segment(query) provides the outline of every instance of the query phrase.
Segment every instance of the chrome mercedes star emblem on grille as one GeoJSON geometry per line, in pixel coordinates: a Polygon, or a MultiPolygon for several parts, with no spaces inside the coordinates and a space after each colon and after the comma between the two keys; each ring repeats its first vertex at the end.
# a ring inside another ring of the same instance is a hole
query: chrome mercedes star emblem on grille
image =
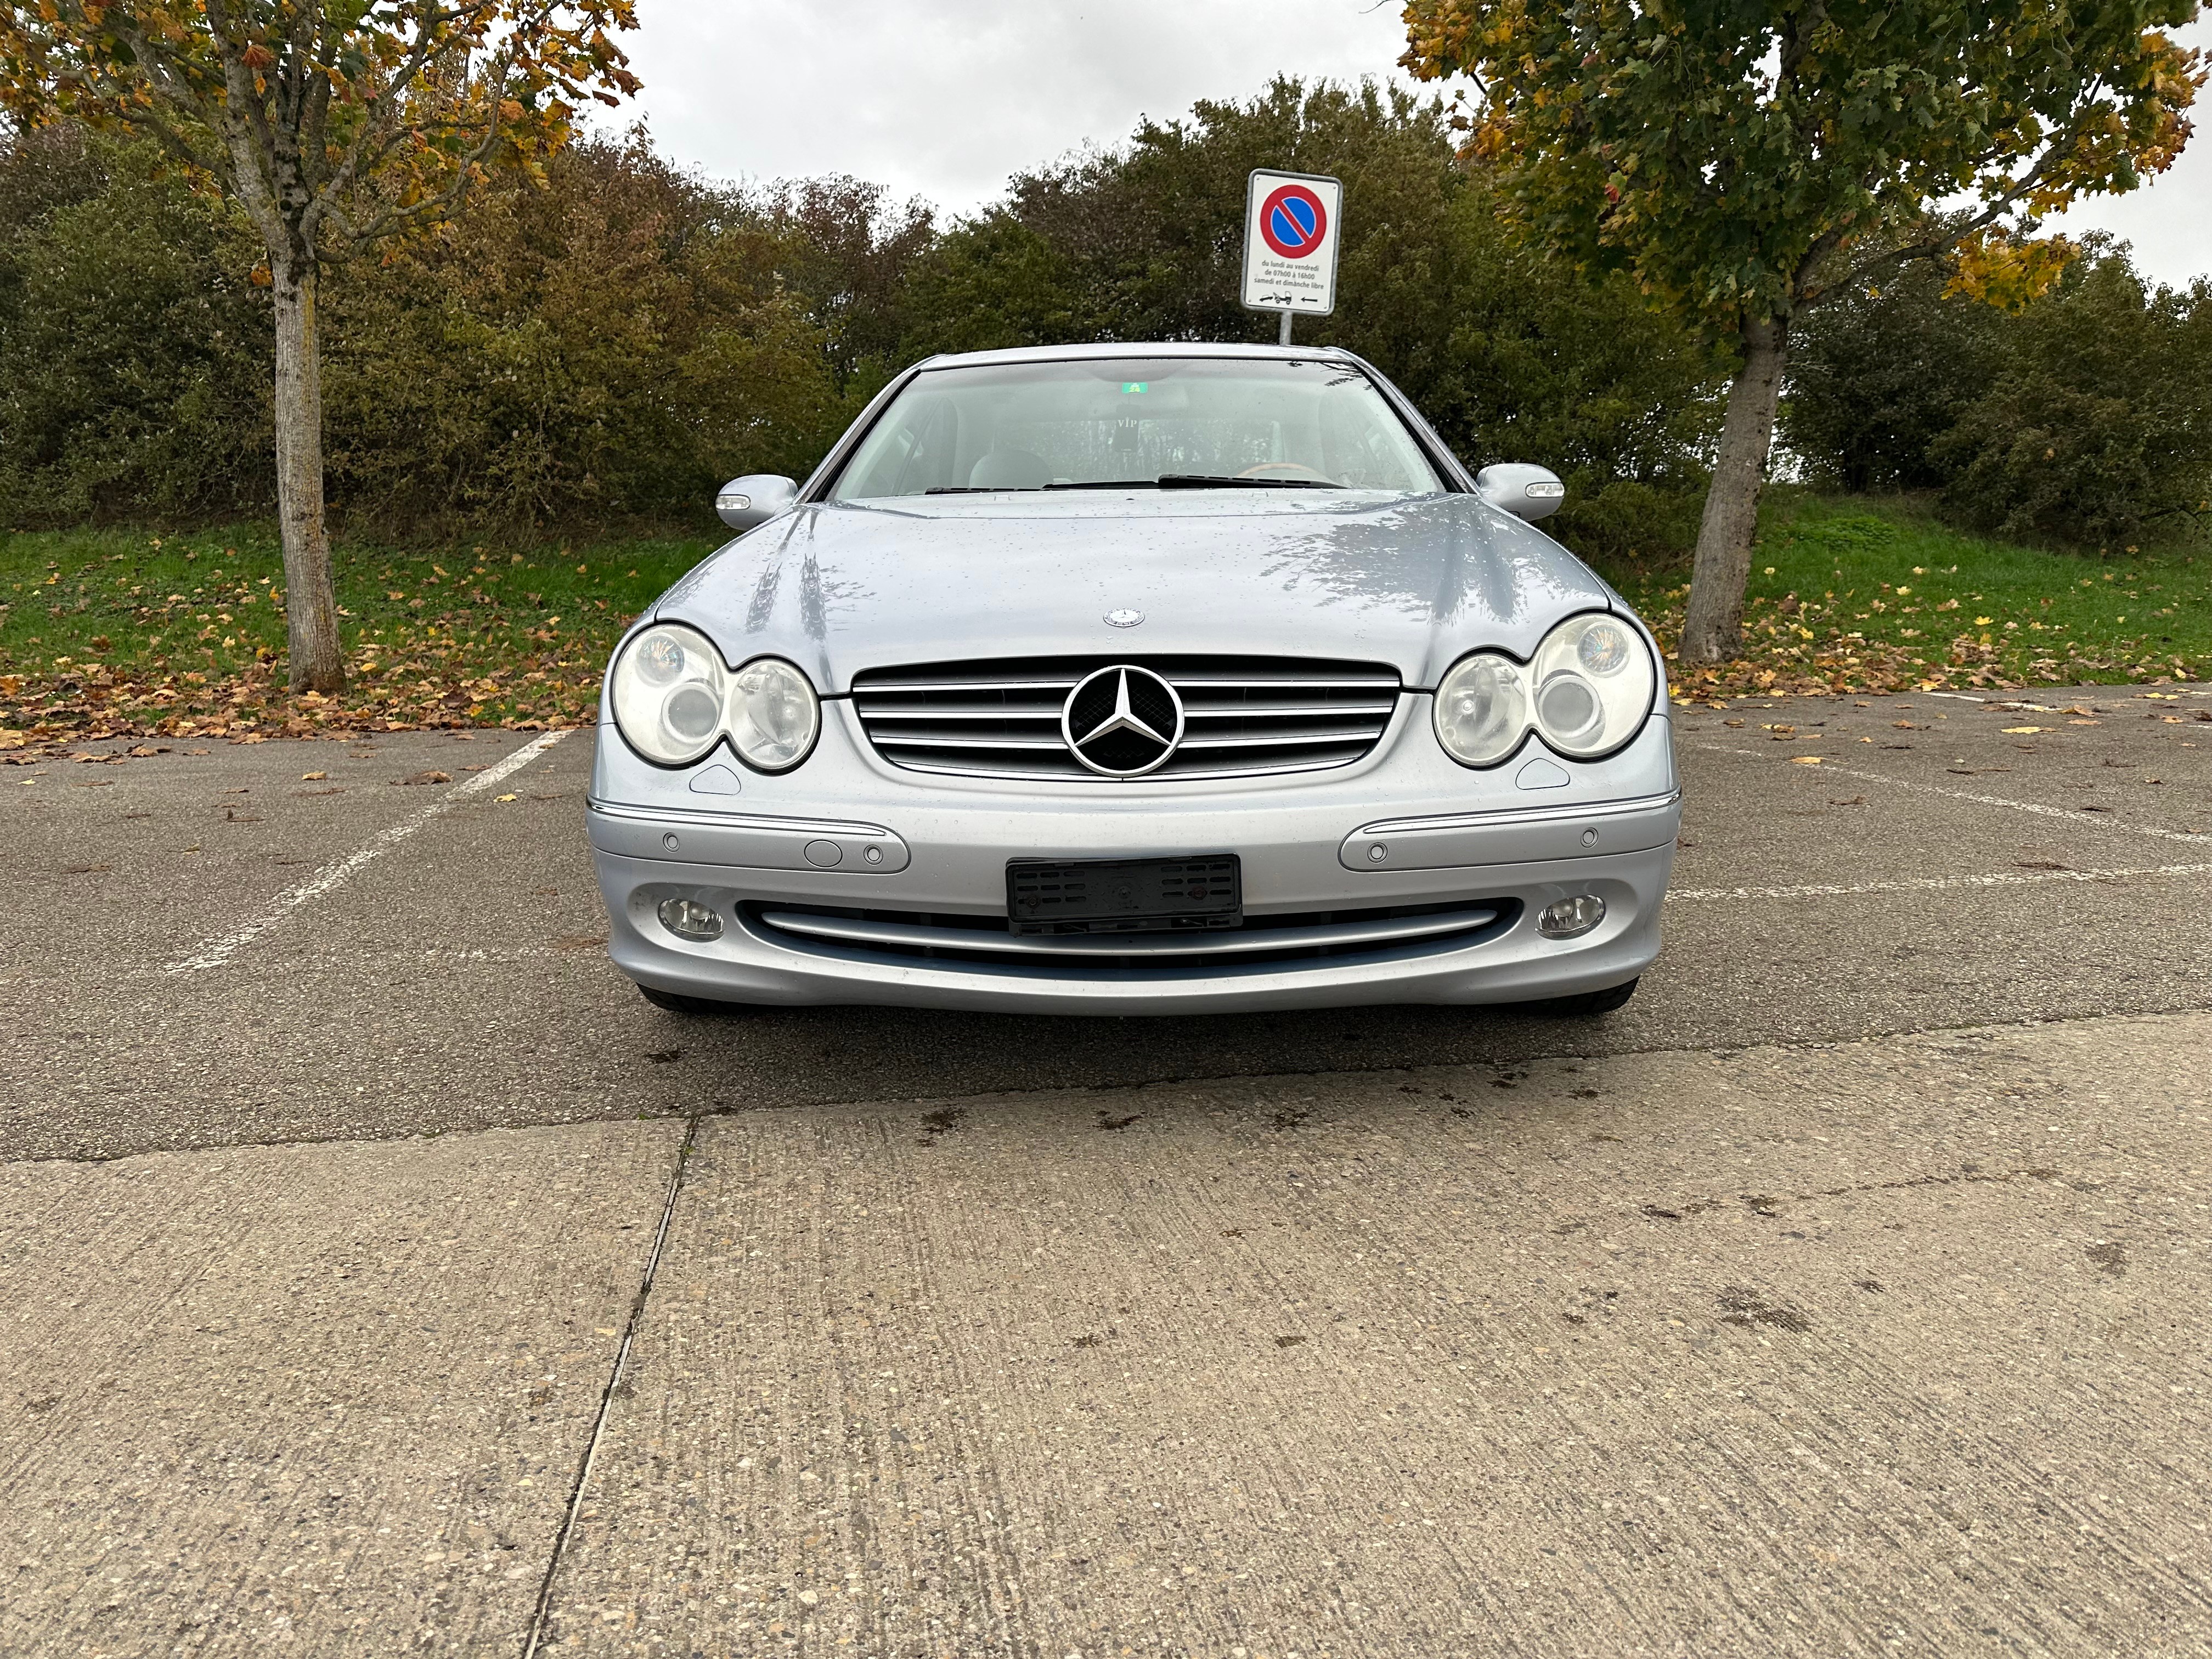
{"type": "Polygon", "coordinates": [[[1062,735],[1071,752],[1089,769],[1107,776],[1133,777],[1156,769],[1172,756],[1184,734],[1184,711],[1179,695],[1162,676],[1139,666],[1123,665],[1100,669],[1080,681],[1067,698],[1061,718],[1062,735]]]}
{"type": "Polygon", "coordinates": [[[1126,608],[1118,608],[1105,614],[1103,620],[1110,626],[1121,629],[1133,628],[1140,624],[1145,619],[1145,614],[1139,611],[1126,608]]]}

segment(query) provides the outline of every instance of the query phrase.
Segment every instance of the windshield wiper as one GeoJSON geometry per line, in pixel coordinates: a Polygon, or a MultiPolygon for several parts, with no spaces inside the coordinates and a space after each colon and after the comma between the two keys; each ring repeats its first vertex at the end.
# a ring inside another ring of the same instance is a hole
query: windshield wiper
{"type": "Polygon", "coordinates": [[[1030,493],[1036,491],[1098,490],[1154,488],[1160,489],[1260,488],[1340,489],[1346,487],[1328,480],[1293,478],[1163,474],[1155,478],[1055,482],[1040,486],[933,486],[922,492],[930,495],[980,493],[1030,493]]]}
{"type": "Polygon", "coordinates": [[[1050,490],[1144,489],[1265,488],[1342,489],[1341,485],[1326,480],[1227,477],[1204,475],[1164,474],[1151,479],[1137,479],[1056,482],[1040,488],[1050,490]]]}
{"type": "Polygon", "coordinates": [[[1158,478],[1157,484],[1161,489],[1246,488],[1313,489],[1339,489],[1344,487],[1328,480],[1275,477],[1221,477],[1200,475],[1164,474],[1158,478]]]}

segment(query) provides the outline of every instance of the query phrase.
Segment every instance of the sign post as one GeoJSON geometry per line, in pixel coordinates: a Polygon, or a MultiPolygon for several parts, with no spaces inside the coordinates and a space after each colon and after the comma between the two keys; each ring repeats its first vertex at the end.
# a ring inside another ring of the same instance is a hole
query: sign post
{"type": "Polygon", "coordinates": [[[1291,319],[1294,314],[1328,315],[1334,310],[1342,191],[1336,178],[1256,169],[1249,174],[1242,300],[1247,308],[1279,312],[1281,344],[1291,343],[1291,319]]]}

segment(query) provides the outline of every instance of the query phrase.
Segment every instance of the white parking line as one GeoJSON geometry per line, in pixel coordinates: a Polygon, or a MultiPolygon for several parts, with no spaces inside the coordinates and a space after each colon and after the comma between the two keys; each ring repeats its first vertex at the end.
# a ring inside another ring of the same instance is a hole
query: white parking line
{"type": "Polygon", "coordinates": [[[262,933],[296,908],[343,884],[357,872],[469,796],[506,780],[568,735],[565,730],[548,731],[488,769],[451,788],[412,817],[383,830],[345,858],[324,866],[311,877],[282,894],[262,913],[233,931],[204,945],[196,954],[166,965],[164,974],[184,975],[219,968],[262,933]]]}
{"type": "Polygon", "coordinates": [[[1668,902],[1838,896],[1895,892],[1932,891],[1966,888],[1996,888],[2032,885],[2056,882],[2102,882],[2138,878],[2212,874],[2212,863],[2125,869],[2070,870],[1875,881],[1853,884],[1811,884],[1722,889],[1676,889],[1666,894],[1668,902]]]}
{"type": "MultiPolygon", "coordinates": [[[[2187,844],[2212,844],[2212,833],[2186,832],[2115,820],[2108,815],[2056,807],[1942,787],[1842,766],[1822,758],[1816,775],[1844,776],[1956,799],[2187,844]]],[[[1713,752],[1759,757],[1763,751],[1705,743],[1695,746],[1713,752]]]]}

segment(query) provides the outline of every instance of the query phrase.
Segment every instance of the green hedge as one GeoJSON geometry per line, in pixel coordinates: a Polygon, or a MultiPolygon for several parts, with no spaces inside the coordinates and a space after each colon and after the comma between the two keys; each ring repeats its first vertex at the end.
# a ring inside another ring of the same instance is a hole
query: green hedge
{"type": "Polygon", "coordinates": [[[1924,265],[1814,313],[1799,332],[1784,434],[1819,483],[1845,489],[1936,489],[1944,516],[1966,527],[2086,550],[2114,550],[2149,536],[2172,539],[2212,508],[2212,280],[2179,289],[2147,285],[2134,270],[2124,250],[2099,242],[2072,264],[2053,292],[2012,313],[1944,295],[1944,272],[1924,265]]]}
{"type": "MultiPolygon", "coordinates": [[[[1442,111],[1401,95],[1280,82],[1249,103],[1200,104],[1186,122],[1144,125],[1122,148],[1015,179],[1004,203],[951,227],[852,179],[726,189],[672,166],[642,135],[584,144],[556,161],[543,187],[501,183],[432,240],[331,270],[322,294],[329,498],[342,528],[380,536],[584,532],[642,523],[705,527],[714,484],[748,470],[805,473],[874,390],[902,365],[933,351],[1063,340],[1271,339],[1275,323],[1236,303],[1246,173],[1263,164],[1339,173],[1349,189],[1338,315],[1300,325],[1300,339],[1357,349],[1403,384],[1468,461],[1538,460],[1567,476],[1594,550],[1686,545],[1680,505],[1702,488],[1698,454],[1713,421],[1711,356],[1620,283],[1593,283],[1516,248],[1499,228],[1481,179],[1459,165],[1442,111]]],[[[52,131],[0,137],[0,524],[26,528],[106,521],[210,521],[270,509],[270,319],[252,237],[232,210],[163,173],[145,151],[52,131]]]]}
{"type": "MultiPolygon", "coordinates": [[[[840,373],[823,306],[785,276],[804,252],[787,198],[720,191],[678,173],[641,140],[584,145],[559,159],[542,190],[508,180],[434,239],[331,270],[321,297],[329,499],[339,520],[356,532],[506,531],[696,518],[719,481],[745,470],[805,470],[849,419],[866,386],[840,373]]],[[[152,518],[202,521],[268,510],[274,495],[270,419],[270,321],[252,239],[233,210],[158,170],[145,153],[59,131],[15,140],[0,168],[0,519],[17,527],[152,518]]],[[[881,198],[858,186],[863,210],[881,198]]]]}
{"type": "MultiPolygon", "coordinates": [[[[1013,178],[1002,201],[951,224],[850,178],[727,188],[675,167],[641,133],[585,143],[555,161],[543,186],[500,182],[432,239],[331,270],[323,294],[329,496],[342,529],[382,538],[589,534],[639,526],[710,532],[713,486],[749,470],[803,474],[888,376],[932,351],[1085,340],[1270,340],[1275,322],[1237,303],[1246,173],[1261,164],[1338,174],[1347,185],[1338,313],[1299,322],[1298,339],[1357,349],[1404,386],[1463,459],[1548,464],[1571,486],[1555,533],[1625,576],[1679,567],[1693,541],[1727,363],[1620,280],[1591,280],[1518,246],[1500,226],[1484,172],[1461,161],[1443,109],[1399,92],[1279,81],[1246,102],[1200,102],[1184,119],[1143,123],[1124,144],[1013,178]]],[[[1830,489],[1931,490],[1954,523],[2060,544],[2118,548],[2204,514],[2212,495],[2212,282],[2176,291],[2145,286],[2119,249],[2094,244],[2052,294],[2013,314],[1944,295],[1945,272],[1923,264],[1809,313],[1797,326],[1782,435],[1810,480],[1830,489]]],[[[64,130],[0,133],[0,527],[221,521],[270,511],[270,320],[255,240],[233,210],[163,171],[147,151],[64,130]]]]}

